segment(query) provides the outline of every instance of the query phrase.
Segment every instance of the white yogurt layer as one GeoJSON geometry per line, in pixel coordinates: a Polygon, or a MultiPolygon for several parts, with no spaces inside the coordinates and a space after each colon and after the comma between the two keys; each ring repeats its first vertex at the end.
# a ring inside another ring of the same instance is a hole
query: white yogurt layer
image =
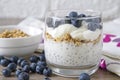
{"type": "Polygon", "coordinates": [[[88,40],[92,41],[97,39],[101,33],[102,32],[98,29],[94,30],[96,31],[92,31],[88,30],[83,32],[83,37],[87,40],[88,40]]]}
{"type": "Polygon", "coordinates": [[[73,39],[85,40],[84,35],[83,37],[83,32],[88,30],[85,28],[79,28],[79,29],[72,31],[70,34],[73,39]]]}
{"type": "Polygon", "coordinates": [[[51,28],[51,33],[49,30],[49,34],[51,34],[53,38],[57,38],[62,36],[67,33],[71,33],[73,31],[77,29],[76,27],[70,24],[63,24],[65,25],[60,25],[60,26],[52,30],[51,28]]]}
{"type": "Polygon", "coordinates": [[[79,28],[77,28],[71,24],[63,24],[54,29],[52,28],[48,28],[47,32],[54,38],[58,38],[66,34],[66,33],[69,34],[70,34],[70,36],[74,39],[85,40],[92,41],[98,38],[101,33],[101,30],[97,29],[95,31],[91,31],[87,29],[87,28],[83,26],[79,28]]]}
{"type": "Polygon", "coordinates": [[[74,43],[57,42],[50,40],[46,40],[45,43],[45,53],[47,61],[53,64],[64,66],[80,66],[89,65],[93,65],[98,64],[98,63],[100,59],[101,53],[100,55],[101,51],[101,47],[102,49],[101,45],[102,46],[100,42],[95,44],[91,43],[84,43],[78,46],[75,46],[74,43]]]}

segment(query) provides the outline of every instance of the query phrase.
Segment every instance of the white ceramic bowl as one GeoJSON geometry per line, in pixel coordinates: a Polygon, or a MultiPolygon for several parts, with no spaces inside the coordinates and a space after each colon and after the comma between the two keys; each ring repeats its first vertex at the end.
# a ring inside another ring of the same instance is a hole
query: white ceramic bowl
{"type": "Polygon", "coordinates": [[[15,29],[19,29],[28,34],[29,35],[30,35],[29,37],[15,38],[0,38],[0,55],[5,56],[14,56],[12,55],[18,56],[22,56],[29,55],[33,53],[34,53],[34,52],[38,47],[39,44],[42,39],[42,33],[41,29],[33,27],[24,27],[10,26],[3,26],[5,27],[0,27],[0,33],[4,31],[5,29],[10,30],[15,29]]]}

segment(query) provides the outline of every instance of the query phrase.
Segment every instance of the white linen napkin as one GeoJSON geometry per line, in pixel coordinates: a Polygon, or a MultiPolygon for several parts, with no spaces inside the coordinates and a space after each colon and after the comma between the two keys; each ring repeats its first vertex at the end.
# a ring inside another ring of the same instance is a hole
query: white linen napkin
{"type": "Polygon", "coordinates": [[[119,46],[120,42],[120,37],[116,35],[110,34],[104,34],[103,39],[103,57],[102,57],[106,62],[106,66],[107,70],[112,72],[118,75],[119,77],[120,75],[120,44],[119,46]]]}
{"type": "Polygon", "coordinates": [[[120,18],[118,19],[117,19],[107,23],[104,23],[103,28],[104,28],[103,31],[104,32],[103,39],[103,57],[101,58],[105,59],[106,63],[106,66],[107,70],[116,74],[119,76],[120,76],[120,18]]]}
{"type": "MultiPolygon", "coordinates": [[[[32,17],[27,17],[29,18],[26,18],[17,25],[17,26],[21,27],[19,26],[30,27],[35,27],[40,28],[43,32],[45,25],[46,24],[42,21],[36,18],[32,17]]],[[[37,48],[36,52],[41,52],[42,49],[43,51],[44,46],[43,42],[45,41],[43,39],[42,42],[40,42],[38,49],[37,48]]]]}
{"type": "MultiPolygon", "coordinates": [[[[107,70],[116,74],[119,76],[120,76],[120,60],[118,59],[113,58],[103,55],[103,57],[101,57],[105,60],[106,64],[106,68],[107,70]]],[[[109,54],[109,53],[108,52],[108,54],[109,54]]]]}

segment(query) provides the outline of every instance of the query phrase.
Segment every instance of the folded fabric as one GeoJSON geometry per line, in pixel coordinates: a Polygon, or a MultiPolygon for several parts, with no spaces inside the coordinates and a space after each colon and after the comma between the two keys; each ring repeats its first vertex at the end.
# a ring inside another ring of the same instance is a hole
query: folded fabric
{"type": "Polygon", "coordinates": [[[112,34],[104,34],[103,39],[103,51],[106,52],[102,54],[109,56],[110,57],[111,57],[120,59],[120,36],[112,34]]]}
{"type": "Polygon", "coordinates": [[[107,70],[108,70],[118,75],[119,77],[120,75],[120,37],[116,35],[112,34],[104,34],[103,39],[103,57],[102,57],[106,62],[106,66],[107,70]]]}
{"type": "MultiPolygon", "coordinates": [[[[107,70],[116,74],[119,76],[120,76],[120,60],[118,59],[113,58],[103,55],[102,59],[104,59],[106,63],[106,68],[107,70]]],[[[108,54],[109,54],[109,53],[108,52],[108,54]]]]}
{"type": "Polygon", "coordinates": [[[17,26],[20,26],[18,27],[22,26],[27,27],[32,27],[30,26],[35,27],[39,28],[43,30],[45,26],[44,22],[43,22],[40,20],[36,18],[32,17],[29,17],[20,22],[17,26]]]}
{"type": "MultiPolygon", "coordinates": [[[[36,18],[32,17],[29,17],[25,19],[16,26],[22,27],[20,26],[29,27],[35,27],[40,28],[43,32],[45,25],[46,24],[42,21],[36,18]]],[[[44,40],[43,39],[40,43],[37,51],[40,52],[41,52],[42,49],[43,51],[44,46],[43,42],[44,44],[44,40]]]]}

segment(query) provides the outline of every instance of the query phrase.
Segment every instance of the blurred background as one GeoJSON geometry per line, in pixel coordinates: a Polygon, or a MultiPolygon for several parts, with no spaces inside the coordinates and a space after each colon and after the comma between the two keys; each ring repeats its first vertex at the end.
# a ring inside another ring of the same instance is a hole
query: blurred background
{"type": "Polygon", "coordinates": [[[82,9],[80,10],[89,9],[98,10],[102,12],[103,14],[103,19],[105,20],[109,20],[117,18],[120,16],[120,0],[0,0],[0,18],[24,18],[30,16],[41,18],[44,18],[47,11],[51,10],[62,9],[82,9]]]}

